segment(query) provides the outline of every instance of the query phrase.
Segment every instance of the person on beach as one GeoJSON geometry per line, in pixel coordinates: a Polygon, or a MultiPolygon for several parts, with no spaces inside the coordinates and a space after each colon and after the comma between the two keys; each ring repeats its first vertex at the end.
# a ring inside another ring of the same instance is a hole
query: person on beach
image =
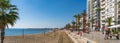
{"type": "Polygon", "coordinates": [[[105,32],[105,39],[104,37],[105,40],[108,39],[110,32],[108,28],[105,32]]]}

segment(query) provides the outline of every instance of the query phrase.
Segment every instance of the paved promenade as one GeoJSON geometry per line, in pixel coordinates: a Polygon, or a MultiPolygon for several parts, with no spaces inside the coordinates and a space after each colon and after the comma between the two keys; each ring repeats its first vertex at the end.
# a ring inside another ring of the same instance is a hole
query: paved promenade
{"type": "Polygon", "coordinates": [[[87,42],[92,43],[97,43],[89,39],[79,35],[78,36],[76,32],[72,32],[65,30],[65,31],[68,35],[74,42],[75,43],[89,43],[87,42]]]}
{"type": "Polygon", "coordinates": [[[104,35],[100,32],[90,32],[90,34],[85,33],[84,32],[82,36],[77,35],[76,32],[72,32],[68,31],[65,30],[69,37],[76,43],[120,43],[120,40],[117,40],[114,36],[112,39],[104,40],[104,35]]]}
{"type": "Polygon", "coordinates": [[[114,36],[112,39],[104,40],[104,35],[100,32],[92,32],[89,34],[85,33],[84,32],[83,37],[85,37],[92,40],[97,42],[98,43],[120,43],[120,40],[117,40],[114,36]]]}

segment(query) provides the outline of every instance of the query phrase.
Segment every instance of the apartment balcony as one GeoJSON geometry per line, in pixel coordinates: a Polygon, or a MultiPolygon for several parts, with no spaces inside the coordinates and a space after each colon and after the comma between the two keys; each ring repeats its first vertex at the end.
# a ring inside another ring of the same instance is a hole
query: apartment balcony
{"type": "Polygon", "coordinates": [[[102,9],[101,12],[103,15],[106,11],[106,9],[102,9]]]}
{"type": "Polygon", "coordinates": [[[101,16],[105,16],[105,11],[103,12],[101,12],[101,16]]]}
{"type": "Polygon", "coordinates": [[[97,7],[97,5],[95,5],[91,8],[96,9],[97,7]]]}
{"type": "Polygon", "coordinates": [[[93,17],[97,17],[97,15],[95,14],[92,15],[93,17]]]}
{"type": "Polygon", "coordinates": [[[118,12],[118,15],[120,15],[120,9],[118,12]]]}
{"type": "Polygon", "coordinates": [[[120,15],[118,15],[118,21],[120,21],[120,15]]]}
{"type": "Polygon", "coordinates": [[[102,11],[104,11],[106,7],[104,6],[101,7],[102,11]]]}
{"type": "Polygon", "coordinates": [[[118,21],[118,24],[120,24],[120,21],[118,21]]]}
{"type": "Polygon", "coordinates": [[[101,0],[101,5],[106,3],[105,0],[103,0],[102,2],[101,0]]]}
{"type": "Polygon", "coordinates": [[[93,3],[97,3],[97,0],[93,0],[93,3]]]}
{"type": "Polygon", "coordinates": [[[118,9],[120,9],[120,2],[118,5],[118,9]]]}
{"type": "Polygon", "coordinates": [[[95,14],[97,13],[96,9],[98,8],[94,8],[93,11],[94,15],[95,14]]]}
{"type": "Polygon", "coordinates": [[[101,18],[101,20],[106,20],[106,18],[101,18]]]}
{"type": "Polygon", "coordinates": [[[107,24],[105,22],[101,22],[101,24],[107,24]]]}
{"type": "Polygon", "coordinates": [[[101,8],[105,8],[106,6],[105,2],[104,4],[101,4],[101,8]]]}
{"type": "Polygon", "coordinates": [[[97,1],[94,1],[96,2],[92,2],[95,4],[97,4],[97,1]]]}
{"type": "Polygon", "coordinates": [[[101,2],[105,2],[105,0],[100,0],[101,2]]]}
{"type": "Polygon", "coordinates": [[[93,16],[93,19],[97,19],[98,18],[93,16]]]}
{"type": "Polygon", "coordinates": [[[93,8],[93,11],[97,12],[96,11],[97,7],[93,8]]]}

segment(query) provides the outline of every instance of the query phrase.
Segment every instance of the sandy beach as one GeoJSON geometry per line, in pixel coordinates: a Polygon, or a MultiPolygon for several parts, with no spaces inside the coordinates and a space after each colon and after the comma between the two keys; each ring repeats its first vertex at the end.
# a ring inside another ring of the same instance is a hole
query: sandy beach
{"type": "Polygon", "coordinates": [[[39,34],[29,35],[24,35],[24,37],[22,36],[9,36],[5,37],[4,43],[74,43],[68,36],[65,32],[66,31],[60,30],[56,30],[58,31],[54,31],[43,34],[39,34]]]}

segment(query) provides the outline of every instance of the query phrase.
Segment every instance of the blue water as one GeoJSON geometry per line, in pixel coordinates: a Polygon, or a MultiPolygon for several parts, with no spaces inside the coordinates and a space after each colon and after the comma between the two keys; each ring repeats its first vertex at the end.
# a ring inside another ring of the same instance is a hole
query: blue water
{"type": "Polygon", "coordinates": [[[51,29],[6,29],[5,32],[5,36],[19,36],[25,34],[23,35],[35,34],[40,34],[45,33],[51,31],[51,29]]]}

